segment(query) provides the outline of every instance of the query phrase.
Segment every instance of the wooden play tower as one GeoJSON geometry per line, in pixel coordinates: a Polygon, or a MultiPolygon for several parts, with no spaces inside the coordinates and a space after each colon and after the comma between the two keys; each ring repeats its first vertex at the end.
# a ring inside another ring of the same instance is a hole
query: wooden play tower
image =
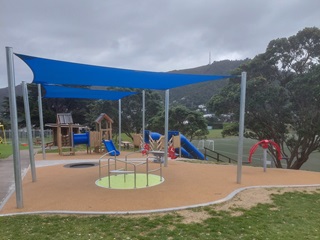
{"type": "Polygon", "coordinates": [[[45,125],[53,128],[54,135],[53,133],[54,139],[54,146],[58,146],[59,154],[62,155],[72,155],[74,154],[73,141],[73,133],[79,133],[80,131],[80,127],[82,127],[78,124],[73,124],[73,119],[71,113],[58,113],[56,119],[56,124],[47,124],[45,125]]]}
{"type": "Polygon", "coordinates": [[[85,128],[78,124],[74,124],[71,113],[58,113],[56,118],[57,122],[55,123],[45,124],[53,129],[53,134],[54,138],[53,141],[53,145],[58,147],[59,155],[74,155],[75,151],[74,147],[79,144],[83,144],[87,145],[87,154],[93,147],[95,152],[100,152],[104,150],[104,146],[102,144],[102,139],[108,140],[112,139],[112,125],[113,121],[107,114],[103,113],[95,120],[96,131],[92,131],[83,133],[80,133],[80,128],[85,128]]]}
{"type": "MultiPolygon", "coordinates": [[[[107,114],[103,113],[101,113],[95,121],[95,129],[99,134],[99,140],[102,144],[102,140],[112,140],[112,127],[113,121],[107,114]]],[[[101,146],[100,149],[95,149],[95,152],[97,152],[101,150],[101,146]]]]}

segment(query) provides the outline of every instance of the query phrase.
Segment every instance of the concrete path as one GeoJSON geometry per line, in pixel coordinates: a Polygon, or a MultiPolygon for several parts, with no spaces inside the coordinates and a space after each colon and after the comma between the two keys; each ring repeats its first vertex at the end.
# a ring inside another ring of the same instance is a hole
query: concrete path
{"type": "MultiPolygon", "coordinates": [[[[0,159],[0,211],[7,199],[15,189],[14,171],[13,162],[13,156],[12,154],[9,158],[5,159],[0,159]]],[[[22,176],[25,174],[29,166],[29,151],[27,150],[22,150],[21,152],[20,150],[21,166],[21,172],[22,176]]]]}

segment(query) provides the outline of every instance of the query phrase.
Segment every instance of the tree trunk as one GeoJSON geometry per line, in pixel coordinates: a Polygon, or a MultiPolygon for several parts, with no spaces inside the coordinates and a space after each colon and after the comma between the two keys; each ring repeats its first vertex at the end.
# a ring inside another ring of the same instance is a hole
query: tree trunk
{"type": "Polygon", "coordinates": [[[297,159],[292,165],[290,168],[291,169],[299,170],[304,163],[308,160],[308,157],[303,157],[305,158],[297,158],[297,159]]]}

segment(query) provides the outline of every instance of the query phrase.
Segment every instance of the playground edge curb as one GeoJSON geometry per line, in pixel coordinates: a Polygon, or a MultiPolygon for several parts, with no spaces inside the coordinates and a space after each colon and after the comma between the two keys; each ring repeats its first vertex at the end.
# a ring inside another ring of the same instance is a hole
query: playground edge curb
{"type": "MultiPolygon", "coordinates": [[[[250,189],[263,188],[290,188],[313,187],[320,187],[320,184],[310,184],[308,185],[270,185],[252,186],[240,188],[235,190],[228,195],[224,198],[215,201],[204,203],[186,206],[177,207],[171,208],[156,209],[150,210],[128,211],[114,211],[102,212],[96,211],[92,212],[88,211],[58,211],[60,210],[52,211],[45,211],[27,212],[0,214],[0,217],[26,215],[52,214],[80,215],[131,215],[161,213],[175,211],[185,210],[193,208],[209,206],[210,205],[214,205],[226,202],[230,200],[242,191],[250,189]]],[[[13,194],[11,193],[8,198],[13,194]]]]}

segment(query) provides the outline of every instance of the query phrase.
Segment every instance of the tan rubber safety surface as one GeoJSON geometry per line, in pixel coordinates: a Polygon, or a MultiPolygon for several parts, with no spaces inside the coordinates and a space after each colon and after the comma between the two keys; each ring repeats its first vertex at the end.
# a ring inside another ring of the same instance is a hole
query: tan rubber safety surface
{"type": "MultiPolygon", "coordinates": [[[[103,188],[96,186],[95,182],[99,177],[99,166],[84,168],[67,168],[62,164],[36,168],[37,182],[32,182],[30,169],[23,180],[23,209],[17,209],[15,193],[11,196],[0,212],[0,214],[27,212],[73,211],[78,212],[123,212],[166,209],[184,207],[212,202],[225,198],[234,191],[241,188],[252,186],[295,185],[307,185],[320,184],[320,173],[300,170],[268,169],[264,173],[262,167],[242,166],[242,183],[237,185],[237,165],[204,164],[179,161],[169,159],[168,166],[163,168],[164,183],[148,188],[121,190],[103,188]]],[[[93,159],[98,160],[101,154],[82,154],[78,153],[74,156],[60,156],[56,154],[46,154],[47,163],[53,160],[70,159],[82,161],[93,159]]],[[[41,163],[42,155],[36,154],[36,162],[41,163]]],[[[137,154],[132,157],[145,158],[141,154],[137,154]]]]}

